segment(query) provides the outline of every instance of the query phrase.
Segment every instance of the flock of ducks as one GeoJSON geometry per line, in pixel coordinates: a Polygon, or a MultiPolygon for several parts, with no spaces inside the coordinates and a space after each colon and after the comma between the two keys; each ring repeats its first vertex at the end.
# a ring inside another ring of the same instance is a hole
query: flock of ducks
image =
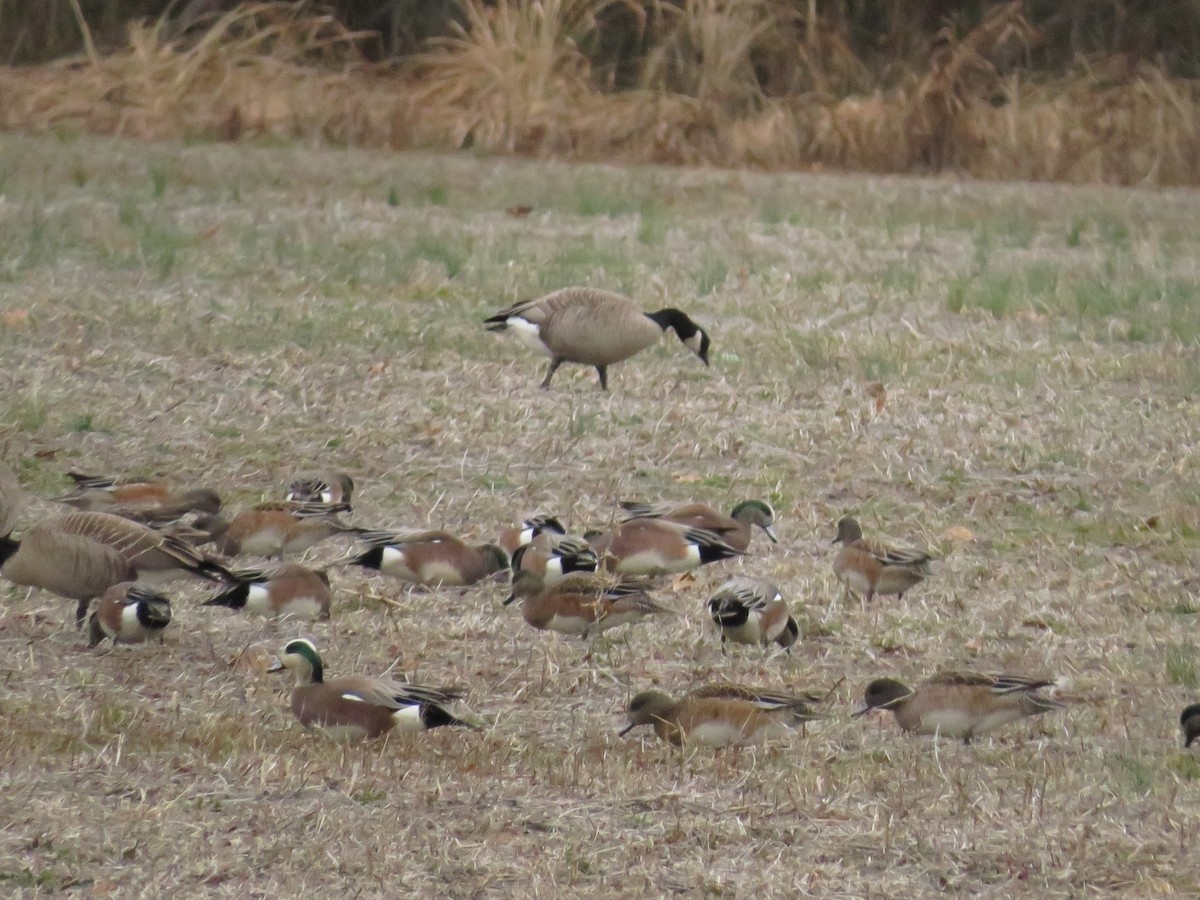
{"type": "MultiPolygon", "coordinates": [[[[76,622],[87,625],[88,642],[139,643],[163,635],[173,620],[171,603],[157,588],[175,578],[204,579],[219,587],[204,604],[268,616],[311,620],[330,617],[333,598],[329,570],[350,564],[425,587],[464,586],[489,578],[509,580],[508,604],[518,603],[528,626],[590,641],[608,631],[674,612],[652,597],[657,578],[746,555],[757,530],[776,543],[774,510],[763,500],[746,500],[725,515],[704,504],[623,503],[625,519],[613,527],[570,536],[555,515],[536,515],[500,530],[495,541],[474,545],[443,531],[388,531],[348,525],[339,516],[351,511],[354,480],[340,471],[307,475],[291,480],[282,498],[227,516],[218,493],[209,489],[177,490],[160,481],[128,481],[71,473],[75,489],[59,499],[70,509],[17,532],[24,494],[14,475],[0,467],[0,575],[11,582],[77,601],[76,622]],[[358,542],[358,549],[321,571],[287,560],[336,535],[358,542]],[[262,557],[266,564],[237,569],[234,557],[262,557]]],[[[673,330],[686,346],[708,363],[709,336],[676,308],[645,314],[628,298],[598,290],[570,288],[505,309],[485,321],[489,329],[509,332],[551,359],[543,389],[564,361],[594,366],[606,390],[608,367],[653,344],[665,330],[673,330]]],[[[301,723],[346,739],[376,738],[392,730],[420,731],[443,726],[480,727],[471,717],[452,711],[464,691],[361,676],[326,679],[324,663],[314,643],[298,638],[287,643],[273,668],[292,673],[291,710],[301,723]]],[[[1016,721],[1062,708],[1042,693],[1052,679],[942,671],[913,688],[889,677],[870,682],[856,716],[875,710],[890,711],[903,731],[970,740],[1016,721]]],[[[756,742],[823,716],[820,694],[782,692],[716,682],[676,698],[659,691],[640,692],[628,703],[626,733],[646,725],[668,743],[722,747],[756,742]]],[[[721,585],[705,604],[725,651],[729,642],[787,653],[800,637],[800,628],[775,584],[740,575],[721,585]]],[[[838,521],[832,567],[837,578],[868,605],[878,595],[902,596],[932,574],[930,553],[869,543],[854,518],[838,521]]],[[[1187,747],[1200,738],[1200,704],[1191,705],[1180,716],[1187,747]]]]}

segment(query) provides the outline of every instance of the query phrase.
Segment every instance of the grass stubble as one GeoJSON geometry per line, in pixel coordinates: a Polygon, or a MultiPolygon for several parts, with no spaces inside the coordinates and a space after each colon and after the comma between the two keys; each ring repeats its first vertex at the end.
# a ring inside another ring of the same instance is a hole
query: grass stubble
{"type": "Polygon", "coordinates": [[[432,155],[9,136],[4,144],[0,239],[0,418],[4,456],[34,493],[53,497],[67,469],[158,474],[218,487],[235,507],[274,493],[295,469],[323,463],[349,469],[362,484],[354,519],[373,525],[443,527],[483,539],[530,510],[558,511],[576,528],[612,520],[618,499],[772,500],[782,543],[663,591],[679,615],[633,629],[586,664],[582,645],[528,630],[491,583],[460,591],[414,591],[349,570],[339,576],[331,623],[269,623],[197,607],[203,589],[181,585],[166,646],[87,652],[63,601],[6,586],[0,613],[0,883],[9,891],[236,895],[336,890],[450,895],[819,894],[906,896],[1188,892],[1196,884],[1197,764],[1177,749],[1176,714],[1195,695],[1195,628],[1197,313],[1197,245],[1191,193],[559,165],[432,155]],[[573,282],[629,290],[648,308],[678,304],[712,331],[713,367],[705,371],[670,341],[615,369],[609,396],[583,368],[563,370],[549,394],[536,389],[544,362],[483,332],[481,316],[524,295],[573,282]],[[464,683],[487,729],[343,748],[299,729],[286,708],[286,685],[263,672],[267,656],[297,634],[314,638],[333,673],[394,671],[426,683],[464,683]],[[1060,674],[1068,709],[969,746],[898,737],[890,720],[847,718],[867,679],[887,673],[911,680],[948,665],[1060,674]],[[721,677],[832,693],[829,720],[771,748],[676,754],[649,738],[617,739],[617,716],[632,693],[654,685],[672,691],[721,677]],[[828,568],[834,521],[849,511],[871,531],[944,554],[936,579],[867,613],[843,597],[828,568]],[[734,570],[768,577],[783,586],[807,633],[788,659],[737,649],[724,658],[701,610],[710,589],[734,570]],[[883,411],[863,383],[885,386],[883,411]]]}

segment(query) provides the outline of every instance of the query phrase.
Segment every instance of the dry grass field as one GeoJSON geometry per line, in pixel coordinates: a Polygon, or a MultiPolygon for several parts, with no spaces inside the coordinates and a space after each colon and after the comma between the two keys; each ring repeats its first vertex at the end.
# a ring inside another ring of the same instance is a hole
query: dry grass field
{"type": "MultiPolygon", "coordinates": [[[[1200,263],[1196,192],[586,166],[269,145],[143,145],[108,139],[5,136],[0,156],[0,450],[32,494],[48,499],[66,489],[65,470],[167,475],[220,489],[234,508],[278,495],[293,471],[315,465],[344,467],[361,483],[352,520],[369,526],[439,526],[484,540],[530,511],[558,511],[576,530],[614,520],[620,499],[772,500],[782,540],[659,592],[678,615],[632,628],[586,660],[583,644],[527,629],[499,584],[425,592],[350,570],[338,574],[330,623],[272,623],[201,607],[203,588],[181,584],[166,645],[88,651],[69,602],[5,585],[0,591],[0,892],[137,896],[631,896],[971,896],[1194,895],[1199,867],[1200,761],[1179,748],[1178,711],[1200,697],[1197,615],[1200,263]],[[481,318],[509,302],[572,283],[628,291],[649,309],[676,304],[711,330],[711,369],[672,339],[611,370],[612,393],[600,393],[591,370],[563,368],[549,393],[537,389],[545,361],[482,329],[481,318]],[[264,672],[266,660],[294,635],[314,639],[332,674],[393,672],[427,684],[463,683],[483,733],[452,729],[346,748],[300,728],[287,709],[287,681],[264,672]],[[644,732],[618,739],[619,714],[633,693],[655,685],[676,692],[717,677],[831,693],[827,718],[789,740],[752,750],[675,753],[644,732]],[[912,681],[948,666],[1059,675],[1065,710],[968,745],[900,735],[890,716],[848,717],[867,680],[885,674],[912,681]],[[869,534],[933,548],[943,558],[929,583],[867,611],[843,596],[830,571],[835,521],[855,513],[869,534]],[[784,587],[805,632],[789,658],[737,647],[724,658],[702,608],[711,588],[733,571],[766,576],[784,587]],[[881,410],[865,386],[874,381],[887,391],[881,410]]],[[[336,540],[314,556],[329,561],[349,549],[336,540]]]]}

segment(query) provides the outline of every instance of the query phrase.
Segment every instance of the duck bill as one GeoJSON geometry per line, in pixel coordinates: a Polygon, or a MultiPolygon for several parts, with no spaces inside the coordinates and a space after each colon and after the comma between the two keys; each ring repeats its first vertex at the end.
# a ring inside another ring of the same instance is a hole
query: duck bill
{"type": "Polygon", "coordinates": [[[860,717],[871,711],[872,707],[870,705],[864,704],[864,705],[854,710],[851,715],[854,718],[860,717]]]}
{"type": "Polygon", "coordinates": [[[504,600],[502,605],[507,606],[512,604],[516,599],[516,593],[511,594],[504,600]]]}
{"type": "Polygon", "coordinates": [[[636,727],[634,723],[629,723],[622,729],[618,731],[617,735],[622,738],[629,734],[632,730],[636,727]]]}
{"type": "Polygon", "coordinates": [[[282,662],[279,658],[275,658],[270,666],[266,670],[267,672],[272,673],[281,671],[285,668],[282,662]]]}
{"type": "Polygon", "coordinates": [[[777,534],[772,526],[768,526],[763,529],[766,535],[772,543],[778,543],[778,539],[777,534]]]}

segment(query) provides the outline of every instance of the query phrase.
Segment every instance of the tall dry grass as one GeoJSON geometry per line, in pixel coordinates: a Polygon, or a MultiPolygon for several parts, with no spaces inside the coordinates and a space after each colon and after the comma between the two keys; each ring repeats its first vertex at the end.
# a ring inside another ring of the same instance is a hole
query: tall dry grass
{"type": "Polygon", "coordinates": [[[995,5],[972,29],[952,19],[938,31],[920,62],[883,67],[857,52],[842,16],[817,16],[818,5],[764,0],[686,0],[678,4],[609,0],[457,0],[461,22],[400,65],[371,63],[362,51],[370,36],[344,28],[335,17],[303,4],[269,3],[240,6],[186,29],[165,18],[130,25],[125,48],[25,69],[0,69],[0,128],[29,131],[65,129],[153,138],[310,138],[372,146],[460,149],[566,158],[787,168],[837,168],[892,172],[956,170],[978,177],[1191,185],[1200,178],[1200,82],[1169,75],[1163,66],[1126,57],[1083,58],[1058,78],[1036,78],[1017,62],[1041,51],[1046,31],[1031,24],[1023,2],[995,5]],[[594,55],[615,12],[633,25],[644,47],[635,89],[619,90],[594,55]]]}

